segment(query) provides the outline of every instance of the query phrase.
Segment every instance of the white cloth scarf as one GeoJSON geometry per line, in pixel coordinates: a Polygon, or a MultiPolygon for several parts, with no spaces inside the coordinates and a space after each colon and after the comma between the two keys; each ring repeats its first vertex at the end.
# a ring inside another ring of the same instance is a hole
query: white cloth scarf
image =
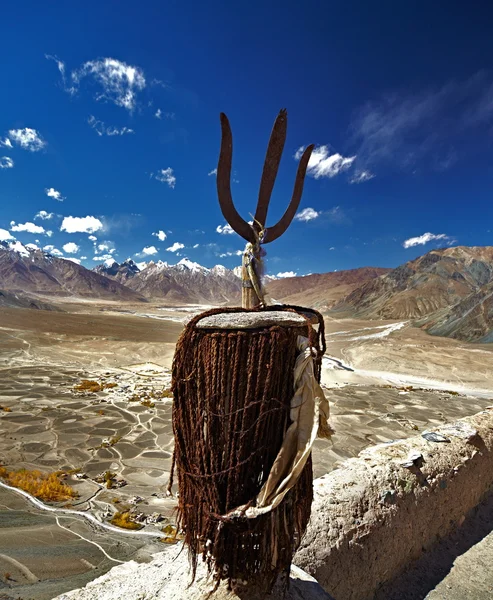
{"type": "Polygon", "coordinates": [[[315,376],[314,367],[314,357],[315,349],[310,347],[308,337],[298,336],[297,343],[299,354],[296,360],[294,372],[294,394],[291,400],[290,409],[291,424],[285,434],[282,445],[273,464],[267,479],[251,506],[243,505],[224,515],[232,518],[241,516],[249,518],[253,518],[271,511],[279,505],[285,496],[296,483],[310,455],[316,436],[329,439],[333,432],[328,422],[329,418],[329,404],[315,376]]]}

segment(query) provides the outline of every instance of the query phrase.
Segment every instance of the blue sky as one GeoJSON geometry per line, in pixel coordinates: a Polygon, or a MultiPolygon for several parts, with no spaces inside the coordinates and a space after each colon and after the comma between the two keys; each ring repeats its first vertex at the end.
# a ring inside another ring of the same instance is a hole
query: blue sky
{"type": "Polygon", "coordinates": [[[493,37],[490,32],[493,12],[488,2],[475,2],[474,11],[462,2],[407,3],[354,1],[252,2],[28,2],[20,0],[3,6],[0,27],[4,59],[0,65],[0,233],[23,242],[52,247],[92,268],[103,257],[163,260],[173,263],[185,257],[209,267],[219,263],[231,268],[239,264],[243,239],[216,229],[224,224],[217,201],[214,175],[220,144],[219,112],[224,111],[231,121],[234,143],[232,190],[235,204],[246,220],[255,209],[262,166],[272,125],[280,107],[289,109],[288,136],[267,222],[271,225],[281,216],[291,196],[298,148],[314,142],[317,148],[307,176],[299,216],[282,238],[266,246],[269,274],[321,272],[366,266],[395,266],[434,248],[450,244],[491,245],[493,238],[493,37]]]}

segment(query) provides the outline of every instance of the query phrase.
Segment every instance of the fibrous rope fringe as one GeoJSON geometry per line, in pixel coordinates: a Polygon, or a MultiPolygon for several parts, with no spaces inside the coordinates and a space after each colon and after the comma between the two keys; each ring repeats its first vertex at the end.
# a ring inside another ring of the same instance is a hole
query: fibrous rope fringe
{"type": "Polygon", "coordinates": [[[227,513],[239,506],[253,502],[265,481],[282,443],[285,431],[289,426],[290,401],[293,393],[293,374],[297,353],[297,338],[300,334],[309,337],[312,347],[317,349],[315,363],[316,378],[320,381],[321,360],[325,350],[324,322],[320,314],[305,308],[289,306],[272,306],[254,310],[261,311],[278,310],[315,314],[318,321],[318,330],[313,329],[308,318],[303,326],[273,326],[247,330],[199,329],[196,324],[204,317],[227,312],[253,312],[246,309],[214,309],[196,316],[188,323],[177,344],[173,365],[172,384],[174,398],[173,423],[175,446],[170,484],[171,489],[174,468],[178,475],[178,526],[183,531],[189,551],[194,579],[198,556],[202,555],[217,582],[225,578],[232,588],[242,582],[254,582],[269,591],[280,572],[289,570],[293,555],[299,545],[309,520],[312,497],[312,465],[309,459],[298,481],[279,506],[269,513],[253,519],[228,517],[227,513]]]}

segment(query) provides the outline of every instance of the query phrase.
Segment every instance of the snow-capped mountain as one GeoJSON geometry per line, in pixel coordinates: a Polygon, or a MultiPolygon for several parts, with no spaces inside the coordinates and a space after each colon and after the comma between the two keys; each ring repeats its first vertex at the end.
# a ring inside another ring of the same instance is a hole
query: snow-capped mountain
{"type": "Polygon", "coordinates": [[[70,259],[59,258],[38,248],[32,244],[24,245],[17,241],[12,243],[0,242],[0,289],[8,291],[47,294],[61,296],[76,296],[107,299],[116,299],[138,301],[144,299],[139,294],[115,281],[89,270],[70,259]]]}
{"type": "Polygon", "coordinates": [[[132,259],[129,258],[120,264],[113,259],[109,259],[94,268],[95,272],[110,278],[124,284],[141,270],[138,266],[132,259]]]}
{"type": "Polygon", "coordinates": [[[102,275],[120,282],[147,297],[176,302],[222,304],[233,301],[239,302],[241,291],[241,283],[236,273],[221,265],[217,265],[209,269],[184,257],[175,266],[163,261],[145,263],[139,266],[130,259],[121,264],[99,265],[94,270],[102,275]]]}

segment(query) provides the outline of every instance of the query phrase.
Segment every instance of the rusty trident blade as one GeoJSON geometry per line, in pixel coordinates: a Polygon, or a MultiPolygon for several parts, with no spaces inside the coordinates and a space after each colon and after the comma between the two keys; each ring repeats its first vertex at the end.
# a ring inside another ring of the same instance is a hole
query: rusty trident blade
{"type": "Polygon", "coordinates": [[[265,226],[271,196],[278,171],[286,138],[287,128],[287,111],[282,109],[275,121],[266,153],[253,226],[246,222],[238,213],[233,203],[230,184],[233,148],[231,127],[228,119],[224,113],[220,115],[222,134],[220,154],[217,170],[217,189],[219,202],[223,216],[236,233],[252,244],[256,243],[259,232],[263,230],[264,234],[261,243],[267,243],[273,241],[284,233],[292,221],[300,204],[307,167],[314,145],[308,146],[305,150],[298,166],[292,197],[287,209],[281,219],[274,226],[269,228],[265,226]]]}

